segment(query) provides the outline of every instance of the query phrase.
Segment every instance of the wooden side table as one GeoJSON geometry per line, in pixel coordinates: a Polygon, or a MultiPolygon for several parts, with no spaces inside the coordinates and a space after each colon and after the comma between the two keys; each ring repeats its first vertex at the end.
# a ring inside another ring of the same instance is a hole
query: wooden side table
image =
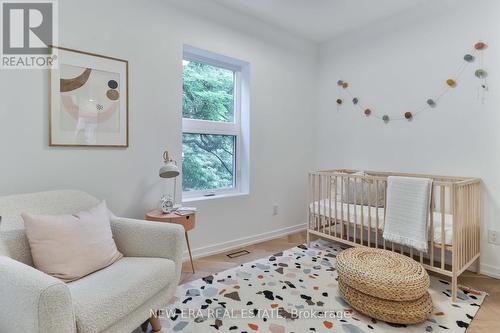
{"type": "Polygon", "coordinates": [[[180,216],[174,213],[170,213],[166,214],[159,210],[154,210],[148,213],[147,212],[145,219],[151,221],[179,224],[183,226],[185,231],[185,236],[187,244],[193,275],[195,272],[190,245],[188,235],[188,231],[193,229],[195,226],[195,213],[187,214],[189,215],[180,216]]]}

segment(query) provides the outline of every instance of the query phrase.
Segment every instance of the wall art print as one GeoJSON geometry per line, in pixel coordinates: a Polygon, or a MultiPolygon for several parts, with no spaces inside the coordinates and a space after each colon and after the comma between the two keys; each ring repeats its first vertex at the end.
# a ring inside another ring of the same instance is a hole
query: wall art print
{"type": "Polygon", "coordinates": [[[57,47],[59,51],[58,56],[58,67],[50,70],[49,80],[50,86],[49,95],[49,146],[56,146],[124,147],[128,147],[128,62],[124,60],[86,52],[57,47]]]}

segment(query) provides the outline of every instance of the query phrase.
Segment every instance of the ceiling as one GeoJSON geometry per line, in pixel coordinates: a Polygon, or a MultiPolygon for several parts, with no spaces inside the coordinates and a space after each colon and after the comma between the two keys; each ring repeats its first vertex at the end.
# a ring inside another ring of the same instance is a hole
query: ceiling
{"type": "Polygon", "coordinates": [[[316,42],[324,42],[347,32],[362,28],[407,11],[418,9],[433,1],[429,0],[211,0],[232,10],[251,16],[261,21],[281,28],[291,33],[316,42]]]}

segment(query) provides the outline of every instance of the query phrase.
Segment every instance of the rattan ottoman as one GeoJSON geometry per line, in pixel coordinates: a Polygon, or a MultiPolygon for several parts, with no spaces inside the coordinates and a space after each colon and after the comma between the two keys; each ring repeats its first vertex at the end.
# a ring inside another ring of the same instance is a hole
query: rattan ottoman
{"type": "Polygon", "coordinates": [[[362,247],[357,247],[342,251],[337,257],[337,271],[339,279],[339,290],[344,299],[355,309],[371,317],[393,323],[406,324],[411,324],[424,321],[432,311],[432,301],[428,292],[430,282],[428,274],[422,266],[412,259],[397,253],[385,250],[362,247]]]}

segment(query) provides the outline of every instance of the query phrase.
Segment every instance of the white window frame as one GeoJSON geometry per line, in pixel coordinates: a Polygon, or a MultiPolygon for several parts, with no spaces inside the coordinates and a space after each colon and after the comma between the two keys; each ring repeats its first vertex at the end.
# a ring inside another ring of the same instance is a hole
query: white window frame
{"type": "Polygon", "coordinates": [[[235,137],[235,157],[233,163],[234,170],[233,173],[233,186],[229,188],[203,190],[183,191],[183,202],[204,199],[244,194],[248,194],[248,95],[248,63],[200,49],[185,45],[184,47],[183,60],[199,62],[213,66],[230,70],[234,72],[234,93],[233,122],[229,122],[202,120],[186,118],[182,118],[182,133],[225,135],[230,135],[235,137]]]}

